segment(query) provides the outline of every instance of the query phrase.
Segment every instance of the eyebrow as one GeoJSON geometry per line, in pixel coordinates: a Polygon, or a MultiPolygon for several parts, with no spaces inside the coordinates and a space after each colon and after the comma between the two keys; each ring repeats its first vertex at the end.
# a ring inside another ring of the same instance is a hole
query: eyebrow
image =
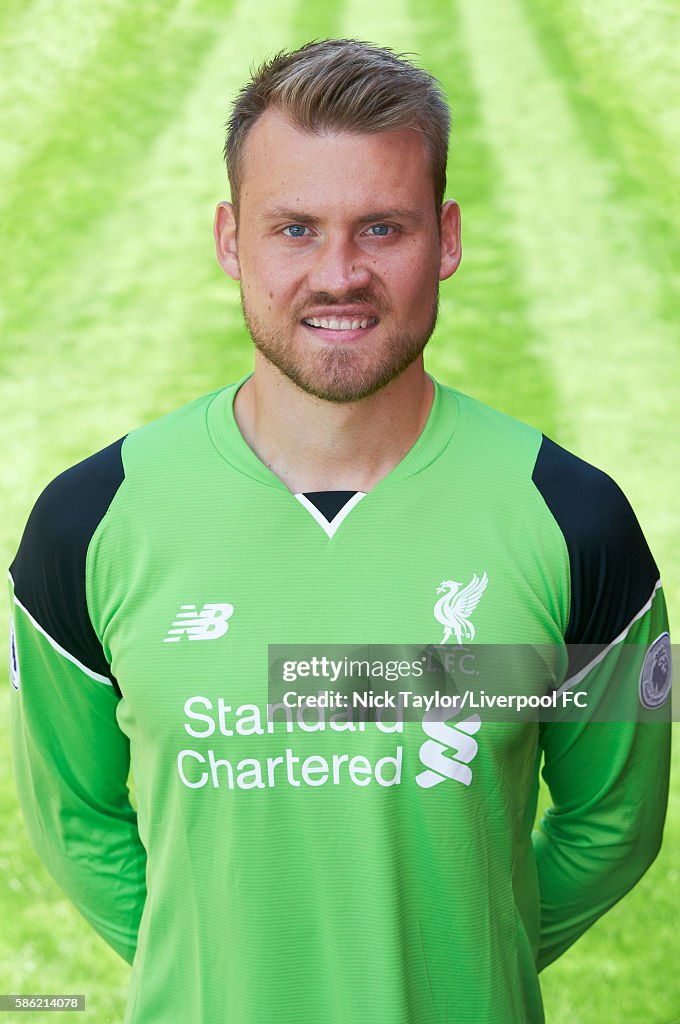
{"type": "MultiPolygon", "coordinates": [[[[414,223],[422,220],[422,215],[417,211],[404,208],[392,208],[367,213],[357,218],[357,223],[379,222],[387,220],[398,220],[414,223]]],[[[322,219],[303,211],[282,207],[275,207],[264,211],[263,218],[273,221],[286,221],[291,223],[308,224],[317,224],[322,219]]]]}

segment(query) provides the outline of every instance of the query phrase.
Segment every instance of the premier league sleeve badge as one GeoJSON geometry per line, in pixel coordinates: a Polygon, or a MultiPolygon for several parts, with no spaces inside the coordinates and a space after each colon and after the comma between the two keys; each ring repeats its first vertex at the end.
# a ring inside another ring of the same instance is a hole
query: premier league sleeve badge
{"type": "Polygon", "coordinates": [[[645,656],[639,680],[639,694],[642,705],[649,709],[655,709],[664,704],[670,692],[672,676],[670,637],[668,632],[663,632],[650,646],[645,656]]]}

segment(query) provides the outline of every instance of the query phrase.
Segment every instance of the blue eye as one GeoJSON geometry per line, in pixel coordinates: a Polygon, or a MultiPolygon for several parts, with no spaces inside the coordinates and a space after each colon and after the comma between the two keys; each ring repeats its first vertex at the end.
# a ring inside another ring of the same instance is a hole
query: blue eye
{"type": "Polygon", "coordinates": [[[307,229],[304,225],[294,224],[290,225],[283,229],[284,234],[288,233],[288,237],[298,238],[303,237],[304,233],[307,229]]]}
{"type": "Polygon", "coordinates": [[[384,224],[378,224],[372,225],[369,229],[369,231],[374,233],[374,237],[382,237],[386,236],[391,229],[388,225],[384,224]]]}

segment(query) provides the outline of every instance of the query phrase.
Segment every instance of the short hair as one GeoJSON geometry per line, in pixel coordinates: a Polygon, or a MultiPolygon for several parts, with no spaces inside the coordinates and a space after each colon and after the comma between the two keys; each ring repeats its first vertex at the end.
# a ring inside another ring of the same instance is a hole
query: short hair
{"type": "Polygon", "coordinates": [[[228,121],[224,153],[234,209],[237,217],[244,145],[248,134],[259,117],[269,108],[277,108],[297,129],[313,134],[335,131],[366,133],[412,128],[422,132],[431,161],[436,208],[441,208],[446,186],[446,168],[450,128],[450,112],[441,85],[430,73],[417,67],[403,54],[354,39],[312,40],[293,52],[280,51],[253,72],[249,81],[238,93],[228,121]]]}

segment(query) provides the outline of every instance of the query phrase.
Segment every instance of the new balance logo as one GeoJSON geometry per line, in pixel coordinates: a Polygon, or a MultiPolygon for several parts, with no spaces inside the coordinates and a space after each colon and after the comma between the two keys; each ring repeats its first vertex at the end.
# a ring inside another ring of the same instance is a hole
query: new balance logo
{"type": "Polygon", "coordinates": [[[478,752],[478,745],[473,736],[479,730],[481,723],[479,715],[471,715],[467,719],[456,721],[453,726],[446,725],[446,718],[455,715],[455,710],[445,717],[442,709],[433,709],[425,714],[422,724],[424,731],[429,738],[422,744],[419,754],[421,760],[427,769],[416,776],[416,783],[423,788],[431,788],[448,779],[469,786],[472,780],[472,773],[469,764],[478,752]]]}
{"type": "Polygon", "coordinates": [[[208,603],[203,605],[199,613],[195,605],[182,605],[163,642],[179,642],[184,635],[190,640],[214,640],[224,635],[227,631],[229,625],[228,621],[234,610],[233,605],[226,603],[208,603]]]}

